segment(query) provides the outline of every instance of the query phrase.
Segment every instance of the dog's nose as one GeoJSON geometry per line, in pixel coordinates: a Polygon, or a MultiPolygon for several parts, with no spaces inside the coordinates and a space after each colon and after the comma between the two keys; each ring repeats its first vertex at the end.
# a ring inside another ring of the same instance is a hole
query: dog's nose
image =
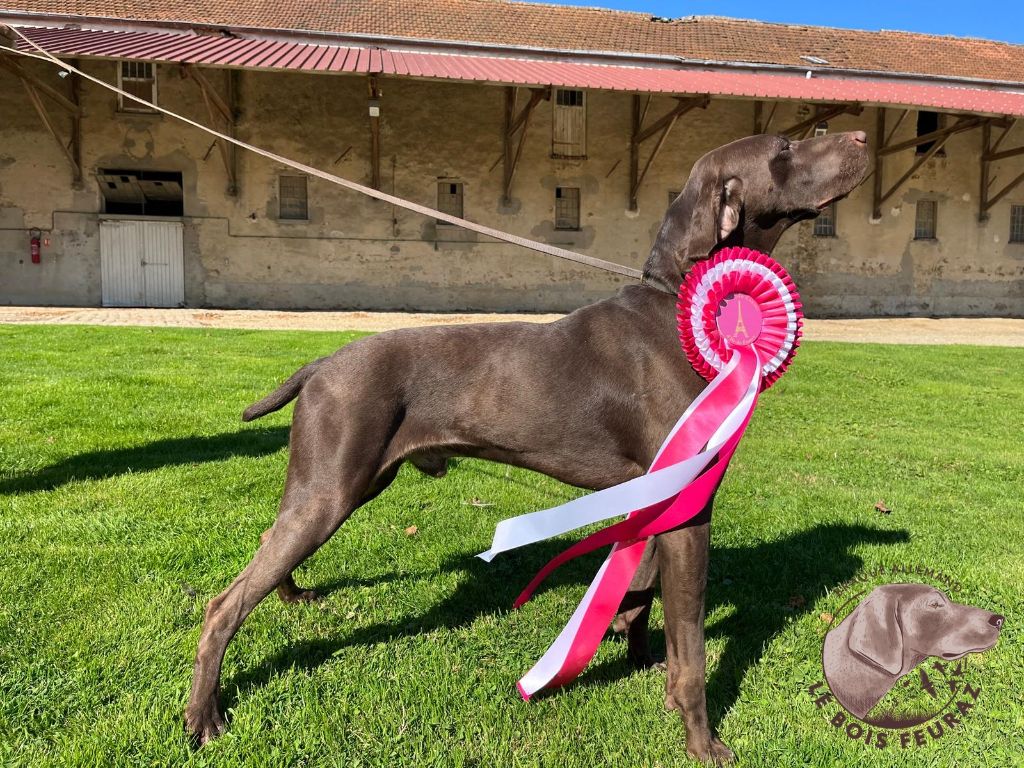
{"type": "Polygon", "coordinates": [[[1001,628],[1004,622],[1004,616],[997,614],[993,614],[988,621],[988,623],[998,629],[1002,629],[1001,628]]]}
{"type": "Polygon", "coordinates": [[[867,141],[867,134],[861,130],[857,130],[849,133],[850,138],[855,142],[859,144],[866,145],[867,141]]]}

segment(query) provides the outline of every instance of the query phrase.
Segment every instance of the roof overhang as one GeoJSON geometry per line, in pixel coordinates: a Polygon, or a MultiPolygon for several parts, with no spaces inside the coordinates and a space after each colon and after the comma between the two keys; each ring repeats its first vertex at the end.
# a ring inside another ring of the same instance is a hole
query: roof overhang
{"type": "MultiPolygon", "coordinates": [[[[738,69],[730,66],[695,65],[665,57],[640,57],[608,63],[594,63],[586,58],[501,55],[414,49],[394,42],[386,46],[352,45],[215,32],[96,29],[75,26],[61,28],[32,26],[10,19],[29,39],[53,54],[70,57],[135,60],[257,70],[392,76],[505,85],[566,87],[657,94],[722,96],[735,99],[777,100],[907,107],[995,116],[1024,116],[1024,90],[1004,85],[951,83],[862,74],[853,75],[819,70],[791,71],[738,69]]],[[[18,42],[19,50],[32,50],[22,41],[18,42]]]]}

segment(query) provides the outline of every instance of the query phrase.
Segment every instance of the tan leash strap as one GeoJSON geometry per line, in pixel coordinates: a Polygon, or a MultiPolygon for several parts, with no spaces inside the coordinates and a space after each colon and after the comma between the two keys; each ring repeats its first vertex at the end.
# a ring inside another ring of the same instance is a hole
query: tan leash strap
{"type": "Polygon", "coordinates": [[[85,73],[61,60],[38,45],[27,37],[16,27],[9,27],[13,33],[42,55],[35,56],[23,51],[11,48],[5,50],[35,59],[42,58],[65,70],[129,99],[188,124],[213,136],[222,141],[230,143],[276,162],[329,182],[396,206],[506,242],[538,252],[631,278],[639,279],[643,276],[640,270],[536,241],[463,219],[337,176],[244,142],[125,91],[104,81],[85,73]]]}

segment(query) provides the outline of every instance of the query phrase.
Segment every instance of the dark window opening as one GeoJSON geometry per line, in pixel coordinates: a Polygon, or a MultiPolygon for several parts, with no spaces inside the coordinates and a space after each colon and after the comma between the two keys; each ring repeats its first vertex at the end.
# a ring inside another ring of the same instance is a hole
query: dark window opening
{"type": "Polygon", "coordinates": [[[113,169],[100,169],[96,175],[103,198],[103,213],[133,216],[184,216],[183,201],[182,173],[175,172],[113,169]]]}
{"type": "MultiPolygon", "coordinates": [[[[918,111],[917,118],[917,123],[916,136],[919,137],[933,133],[941,129],[943,122],[942,117],[939,113],[931,111],[918,111]]],[[[930,141],[916,146],[916,154],[925,154],[935,145],[935,141],[930,141]]],[[[944,148],[939,150],[937,155],[944,156],[945,152],[944,148]]]]}

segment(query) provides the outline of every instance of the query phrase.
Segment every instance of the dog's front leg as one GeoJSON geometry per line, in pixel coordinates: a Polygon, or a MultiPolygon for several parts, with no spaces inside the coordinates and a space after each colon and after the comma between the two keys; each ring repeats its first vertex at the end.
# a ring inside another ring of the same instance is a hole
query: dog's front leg
{"type": "Polygon", "coordinates": [[[667,656],[666,707],[680,711],[687,730],[687,753],[695,759],[720,765],[733,761],[733,752],[710,731],[706,702],[706,663],[704,639],[704,606],[709,550],[710,526],[710,503],[708,509],[687,525],[657,537],[657,555],[661,574],[667,656]]]}

